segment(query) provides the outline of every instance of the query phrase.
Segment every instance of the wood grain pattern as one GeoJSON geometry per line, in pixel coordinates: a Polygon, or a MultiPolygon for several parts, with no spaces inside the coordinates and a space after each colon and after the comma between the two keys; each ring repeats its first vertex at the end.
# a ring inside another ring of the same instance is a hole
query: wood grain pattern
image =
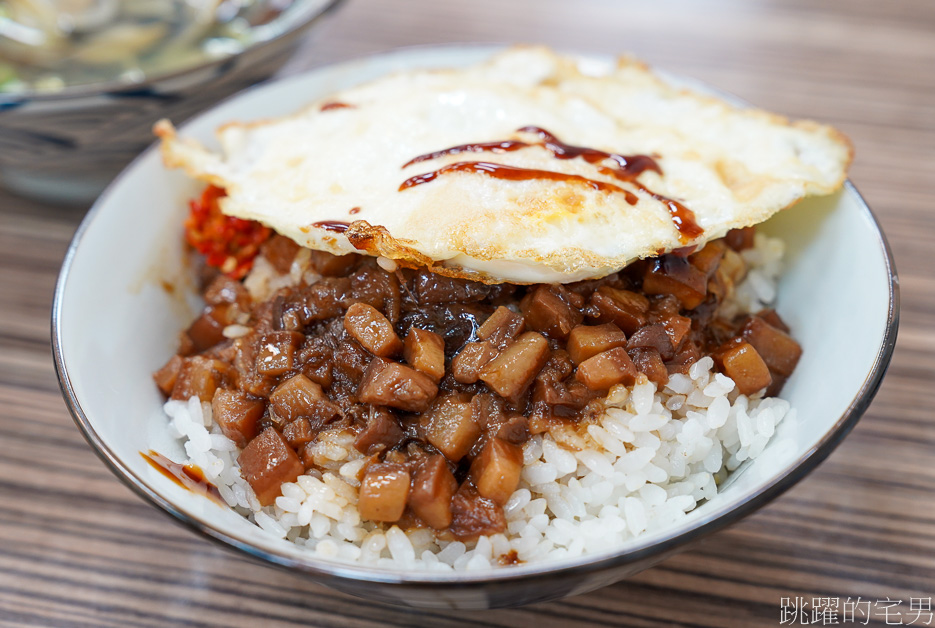
{"type": "Polygon", "coordinates": [[[332,592],[294,576],[243,560],[171,524],[117,481],[84,443],[62,403],[52,365],[48,324],[53,285],[62,256],[83,212],[44,205],[0,194],[0,626],[356,626],[777,626],[781,596],[899,599],[905,612],[911,597],[935,597],[935,301],[935,210],[935,10],[929,0],[875,1],[762,0],[758,2],[496,0],[442,2],[427,0],[351,1],[304,45],[287,72],[404,45],[456,41],[542,42],[565,49],[613,53],[628,50],[658,66],[698,78],[773,110],[830,121],[852,137],[858,152],[851,176],[877,213],[894,248],[902,287],[902,322],[895,358],[876,400],[852,434],[816,472],[764,510],[650,570],[607,589],[560,602],[466,615],[385,607],[332,592]]]}

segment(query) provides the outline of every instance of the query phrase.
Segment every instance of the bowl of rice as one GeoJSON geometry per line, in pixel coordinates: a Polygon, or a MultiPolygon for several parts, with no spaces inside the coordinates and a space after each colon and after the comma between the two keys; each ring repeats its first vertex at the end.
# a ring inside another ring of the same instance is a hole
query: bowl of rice
{"type": "MultiPolygon", "coordinates": [[[[391,484],[408,461],[361,444],[359,429],[326,429],[305,440],[275,426],[276,412],[258,421],[264,434],[297,442],[306,467],[265,499],[243,453],[251,446],[237,440],[210,399],[173,390],[178,370],[163,395],[152,379],[178,348],[179,331],[189,327],[212,297],[198,287],[198,274],[182,235],[190,200],[203,194],[203,185],[164,167],[157,149],[142,154],[100,197],[73,238],[57,285],[51,323],[55,363],[66,402],[86,439],[119,479],[160,510],[219,544],[349,593],[396,604],[433,608],[489,608],[538,602],[586,592],[623,579],[762,507],[813,470],[854,426],[872,400],[892,355],[898,323],[898,284],[891,252],[872,212],[850,182],[830,196],[808,199],[764,222],[740,244],[719,245],[745,269],[720,305],[725,315],[761,317],[788,331],[802,348],[778,395],[748,390],[728,376],[723,356],[697,356],[658,381],[643,374],[609,388],[582,430],[523,429],[523,437],[508,447],[521,469],[506,495],[496,498],[497,528],[446,520],[453,534],[437,534],[426,525],[405,525],[366,501],[368,472],[391,484]],[[146,211],[127,212],[145,199],[146,211]]],[[[186,124],[179,132],[207,142],[215,128],[231,119],[248,120],[287,114],[299,103],[402,69],[467,66],[489,57],[492,48],[448,46],[408,49],[332,66],[242,93],[186,124]]],[[[326,280],[310,255],[294,254],[284,266],[267,247],[243,280],[256,302],[326,280]]],[[[224,325],[221,341],[232,344],[251,332],[246,318],[224,325]]],[[[483,490],[485,466],[460,469],[483,490]]],[[[674,76],[666,80],[712,94],[711,89],[674,76]]],[[[365,260],[351,272],[390,272],[365,260]]],[[[446,451],[445,444],[428,438],[430,452],[446,451]]],[[[194,359],[191,346],[177,362],[194,359]]],[[[535,341],[523,334],[512,342],[535,341]]]]}

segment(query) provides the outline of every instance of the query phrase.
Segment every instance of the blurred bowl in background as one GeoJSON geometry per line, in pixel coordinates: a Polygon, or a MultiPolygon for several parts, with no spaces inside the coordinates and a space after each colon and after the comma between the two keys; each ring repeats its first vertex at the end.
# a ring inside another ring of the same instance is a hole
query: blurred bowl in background
{"type": "MultiPolygon", "coordinates": [[[[50,90],[48,85],[18,85],[16,91],[0,91],[0,185],[19,194],[51,202],[78,204],[92,201],[128,162],[153,142],[151,126],[163,116],[180,122],[236,92],[272,76],[286,62],[299,44],[301,35],[343,0],[296,0],[252,28],[252,38],[245,46],[195,60],[181,55],[177,68],[163,66],[147,75],[122,72],[105,81],[65,83],[50,90]]],[[[0,62],[10,53],[0,51],[0,62]]]]}

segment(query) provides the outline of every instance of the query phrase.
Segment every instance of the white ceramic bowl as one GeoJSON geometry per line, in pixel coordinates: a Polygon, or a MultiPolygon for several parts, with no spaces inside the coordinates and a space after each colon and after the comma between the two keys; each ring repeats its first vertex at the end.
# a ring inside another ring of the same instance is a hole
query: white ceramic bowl
{"type": "MultiPolygon", "coordinates": [[[[151,149],[136,160],[99,199],[75,235],[61,271],[53,311],[53,341],[56,365],[63,391],[80,430],[115,474],[144,498],[192,528],[221,543],[351,593],[408,605],[475,608],[520,604],[584,592],[611,583],[653,564],[684,545],[757,509],[799,480],[829,454],[866,409],[882,378],[894,347],[898,316],[898,285],[889,248],[871,212],[850,182],[834,196],[807,201],[773,218],[763,228],[787,241],[787,267],[779,286],[778,310],[804,348],[803,358],[781,394],[797,409],[797,419],[784,421],[762,456],[733,473],[717,498],[698,506],[681,524],[662,533],[642,536],[600,554],[545,564],[528,564],[484,572],[442,574],[394,571],[332,562],[315,557],[285,541],[271,537],[230,510],[175,485],[146,464],[139,452],[152,448],[180,460],[184,452],[168,437],[161,397],[150,376],[174,352],[179,331],[189,323],[199,305],[182,251],[182,220],[199,186],[179,173],[164,170],[157,152],[151,149]]],[[[185,125],[181,133],[211,144],[213,129],[225,121],[283,115],[311,99],[401,68],[467,65],[490,55],[491,48],[454,46],[410,49],[332,66],[242,93],[185,125]]]]}
{"type": "Polygon", "coordinates": [[[0,93],[0,183],[14,192],[51,202],[78,204],[90,203],[125,166],[151,142],[151,127],[156,120],[165,117],[180,121],[208,108],[221,99],[270,77],[284,65],[301,41],[301,37],[325,15],[340,4],[342,0],[298,0],[274,20],[255,31],[258,39],[238,53],[149,76],[135,84],[116,79],[105,82],[71,85],[57,92],[0,93]]]}

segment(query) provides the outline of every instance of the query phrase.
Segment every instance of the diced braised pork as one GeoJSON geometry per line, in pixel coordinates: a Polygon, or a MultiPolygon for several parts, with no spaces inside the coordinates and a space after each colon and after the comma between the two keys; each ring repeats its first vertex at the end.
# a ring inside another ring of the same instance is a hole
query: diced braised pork
{"type": "Polygon", "coordinates": [[[269,506],[281,492],[280,486],[286,482],[294,482],[305,470],[295,451],[273,427],[266,429],[246,446],[239,455],[238,460],[243,476],[252,488],[262,506],[269,506]]]}
{"type": "Polygon", "coordinates": [[[376,356],[363,374],[358,390],[358,396],[361,402],[392,407],[411,412],[420,412],[426,410],[437,394],[439,388],[432,379],[423,373],[412,368],[376,356]]]}
{"type": "Polygon", "coordinates": [[[661,324],[655,324],[644,327],[637,332],[627,341],[627,349],[646,348],[651,348],[656,350],[664,361],[672,358],[675,353],[675,348],[665,326],[661,324]]]}
{"type": "Polygon", "coordinates": [[[582,321],[583,316],[579,310],[571,305],[566,299],[571,293],[559,286],[542,284],[538,286],[521,301],[520,305],[526,324],[529,328],[543,333],[553,338],[560,339],[566,338],[573,328],[582,321]]]}
{"type": "Polygon", "coordinates": [[[286,422],[290,422],[302,417],[311,419],[320,425],[327,423],[340,416],[341,412],[339,407],[331,401],[318,384],[312,381],[302,374],[298,374],[285,381],[274,389],[269,398],[270,404],[276,415],[286,422]]]}
{"type": "Polygon", "coordinates": [[[577,365],[597,354],[613,348],[626,346],[627,340],[626,334],[611,322],[603,325],[591,326],[582,325],[573,329],[568,338],[567,349],[572,361],[577,365]]]}
{"type": "Polygon", "coordinates": [[[626,333],[631,335],[646,324],[649,307],[649,301],[644,295],[627,290],[618,289],[608,286],[600,286],[591,296],[590,302],[591,308],[596,314],[597,321],[601,323],[613,323],[626,333]]]}
{"type": "Polygon", "coordinates": [[[429,526],[439,530],[447,528],[451,523],[452,519],[451,506],[451,499],[458,487],[457,483],[449,468],[445,457],[441,455],[423,457],[416,465],[412,480],[411,488],[409,496],[409,505],[413,512],[429,526]]]}
{"type": "Polygon", "coordinates": [[[305,417],[301,417],[284,426],[282,433],[284,438],[290,446],[297,449],[303,445],[314,440],[318,433],[317,424],[313,426],[311,421],[305,417]]]}
{"type": "Polygon", "coordinates": [[[411,327],[404,344],[404,358],[409,365],[427,375],[437,382],[444,376],[445,368],[444,340],[437,334],[430,331],[411,327]]]}
{"type": "Polygon", "coordinates": [[[360,484],[358,507],[362,519],[374,521],[391,522],[398,521],[404,513],[410,489],[410,475],[406,467],[400,464],[384,463],[369,465],[360,484]]]}
{"type": "Polygon", "coordinates": [[[178,355],[173,355],[167,363],[153,374],[153,379],[162,393],[167,396],[171,394],[181,369],[183,359],[178,355]]]}
{"type": "Polygon", "coordinates": [[[624,347],[617,347],[591,357],[580,364],[577,369],[575,377],[592,391],[605,391],[617,384],[634,385],[637,375],[637,369],[624,347]]]}
{"type": "Polygon", "coordinates": [[[750,343],[771,370],[785,377],[791,375],[800,358],[802,352],[801,346],[786,333],[767,323],[764,319],[754,315],[743,326],[741,330],[742,337],[750,343]]]}
{"type": "Polygon", "coordinates": [[[254,397],[240,391],[223,389],[219,388],[215,391],[212,401],[212,417],[218,424],[225,436],[233,440],[240,449],[259,434],[259,422],[265,411],[266,403],[263,399],[254,397]]]}
{"type": "Polygon", "coordinates": [[[734,381],[739,391],[743,394],[750,395],[770,385],[772,379],[767,365],[754,347],[748,342],[739,337],[721,346],[712,354],[716,363],[723,372],[734,381]]]}
{"type": "Polygon", "coordinates": [[[464,384],[469,384],[477,382],[483,368],[499,353],[490,341],[468,342],[452,360],[451,371],[455,380],[464,384]]]}
{"type": "Polygon", "coordinates": [[[186,332],[187,337],[191,340],[195,352],[202,352],[226,340],[222,332],[228,323],[223,306],[207,306],[203,312],[190,326],[186,332]]]}
{"type": "Polygon", "coordinates": [[[501,506],[506,503],[519,484],[523,461],[522,449],[513,443],[497,438],[488,439],[478,456],[471,462],[470,475],[480,495],[490,499],[501,506]]]}
{"type": "Polygon", "coordinates": [[[481,427],[476,423],[470,401],[460,398],[456,394],[437,399],[430,411],[422,415],[420,428],[425,439],[444,454],[446,458],[454,462],[461,460],[469,451],[481,434],[481,427]]]}
{"type": "Polygon", "coordinates": [[[370,257],[301,250],[290,240],[276,236],[263,245],[264,256],[278,273],[291,273],[307,263],[311,271],[297,285],[280,288],[268,299],[255,304],[242,284],[223,275],[213,277],[204,295],[208,306],[182,337],[178,354],[153,376],[161,391],[175,399],[199,398],[212,403],[213,416],[223,432],[239,446],[241,470],[264,506],[273,503],[283,482],[334,468],[324,443],[352,438],[354,447],[367,457],[360,484],[358,508],[362,519],[407,527],[426,525],[466,541],[507,529],[502,508],[518,485],[523,465],[522,447],[531,435],[551,431],[557,439],[579,432],[604,410],[603,398],[612,387],[650,380],[659,387],[706,355],[714,357],[717,369],[734,379],[739,392],[776,394],[802,353],[777,314],[770,310],[744,318],[727,318],[720,307],[748,272],[744,258],[737,252],[753,245],[753,230],[740,230],[698,249],[688,248],[634,264],[609,276],[568,285],[491,285],[402,268],[387,273],[370,257]],[[248,333],[225,339],[225,327],[234,323],[250,327],[248,333]]]}
{"type": "Polygon", "coordinates": [[[263,243],[261,247],[261,252],[276,270],[280,273],[288,273],[295,258],[300,248],[298,244],[289,238],[275,233],[270,239],[263,243]]]}
{"type": "Polygon", "coordinates": [[[648,348],[636,347],[638,348],[628,349],[627,353],[636,367],[638,371],[646,375],[649,380],[656,384],[660,388],[668,382],[668,370],[658,351],[654,348],[648,348]]]}
{"type": "Polygon", "coordinates": [[[205,302],[210,305],[235,304],[242,308],[249,307],[250,296],[242,282],[232,278],[224,274],[218,274],[207,287],[204,293],[205,302]]]}
{"type": "Polygon", "coordinates": [[[226,363],[203,356],[183,357],[171,394],[171,399],[184,400],[197,396],[202,402],[210,402],[217,388],[222,386],[230,369],[226,363]]]}
{"type": "Polygon", "coordinates": [[[522,395],[549,358],[550,352],[548,342],[541,334],[527,331],[495,358],[486,364],[480,372],[480,379],[501,396],[507,399],[515,399],[522,395]]]}
{"type": "Polygon", "coordinates": [[[405,438],[405,434],[400,426],[398,421],[390,411],[380,408],[372,408],[366,424],[356,437],[354,445],[357,450],[368,455],[391,448],[399,444],[405,438]]]}
{"type": "Polygon", "coordinates": [[[684,257],[673,254],[668,254],[651,260],[643,277],[643,290],[646,294],[655,295],[661,295],[670,294],[678,298],[683,307],[690,310],[698,306],[705,298],[707,291],[707,278],[705,274],[693,265],[684,257]]]}
{"type": "Polygon", "coordinates": [[[748,228],[731,229],[726,235],[724,239],[725,243],[734,250],[739,251],[754,247],[755,227],[746,227],[748,228]]]}
{"type": "Polygon", "coordinates": [[[310,265],[312,269],[319,274],[326,277],[337,277],[344,276],[354,268],[354,266],[360,262],[362,256],[355,254],[350,254],[339,256],[323,251],[311,250],[310,265]]]}
{"type": "Polygon", "coordinates": [[[362,346],[376,356],[386,358],[394,356],[402,350],[403,346],[391,323],[381,312],[371,305],[363,303],[354,303],[348,309],[344,318],[344,326],[348,333],[362,346]]]}
{"type": "Polygon", "coordinates": [[[448,530],[457,538],[464,540],[476,539],[478,536],[495,534],[506,530],[506,520],[502,509],[496,502],[480,495],[475,487],[468,482],[464,482],[451,499],[452,521],[448,530]]]}
{"type": "Polygon", "coordinates": [[[259,342],[259,347],[256,359],[256,371],[260,374],[267,376],[278,376],[293,370],[296,366],[296,352],[304,341],[304,335],[294,331],[275,331],[264,335],[259,342]]]}
{"type": "Polygon", "coordinates": [[[490,341],[495,346],[500,349],[520,335],[525,329],[525,320],[523,316],[514,312],[505,306],[500,306],[484,322],[477,330],[478,339],[490,341]]]}

